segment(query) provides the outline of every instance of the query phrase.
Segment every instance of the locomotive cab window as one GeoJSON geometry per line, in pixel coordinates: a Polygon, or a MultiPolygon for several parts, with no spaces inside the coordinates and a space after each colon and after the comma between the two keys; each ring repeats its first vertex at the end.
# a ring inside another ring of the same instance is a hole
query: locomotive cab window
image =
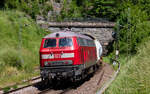
{"type": "Polygon", "coordinates": [[[78,44],[81,46],[85,46],[86,45],[84,39],[82,38],[77,38],[78,44]]]}
{"type": "Polygon", "coordinates": [[[85,39],[81,38],[77,38],[78,44],[78,45],[83,46],[85,46],[94,47],[95,45],[93,40],[85,39]]]}
{"type": "Polygon", "coordinates": [[[44,48],[52,47],[56,47],[56,39],[46,39],[44,44],[44,48]]]}
{"type": "Polygon", "coordinates": [[[73,45],[72,39],[70,38],[60,38],[59,41],[59,47],[69,47],[73,45]]]}

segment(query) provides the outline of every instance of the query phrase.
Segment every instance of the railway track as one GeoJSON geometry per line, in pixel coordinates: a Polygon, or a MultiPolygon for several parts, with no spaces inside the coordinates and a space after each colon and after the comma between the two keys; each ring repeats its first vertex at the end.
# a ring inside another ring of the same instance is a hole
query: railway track
{"type": "MultiPolygon", "coordinates": [[[[39,76],[40,77],[35,77],[35,78],[22,82],[25,83],[30,82],[30,84],[26,85],[20,87],[15,89],[11,89],[8,91],[2,91],[6,88],[1,88],[1,89],[0,92],[1,90],[0,94],[2,93],[3,94],[20,94],[19,90],[20,91],[23,91],[23,89],[30,88],[31,87],[36,88],[40,87],[38,88],[42,88],[41,77],[39,76]]],[[[46,87],[48,86],[44,87],[44,89],[43,90],[39,90],[39,91],[35,93],[40,94],[52,93],[53,94],[53,93],[56,94],[56,93],[59,94],[64,94],[72,89],[68,88],[63,90],[56,90],[51,88],[53,87],[46,87]]],[[[14,86],[12,85],[10,86],[8,87],[10,87],[14,86]]]]}
{"type": "Polygon", "coordinates": [[[94,74],[89,75],[85,80],[84,78],[84,81],[79,82],[78,85],[74,86],[76,87],[71,87],[64,89],[59,89],[57,90],[49,88],[49,89],[44,90],[37,94],[78,94],[82,93],[85,94],[94,94],[96,93],[93,93],[97,91],[92,90],[92,92],[88,91],[81,90],[81,89],[85,89],[90,87],[91,88],[93,86],[97,87],[95,89],[99,87],[99,85],[103,85],[104,81],[109,80],[107,79],[111,78],[111,75],[108,75],[106,72],[106,67],[108,67],[108,64],[104,64],[104,68],[102,67],[94,74]],[[95,82],[96,83],[92,85],[93,82],[92,83],[91,78],[93,80],[93,78],[95,82]],[[99,77],[97,80],[97,82],[94,78],[96,78],[99,77]],[[86,84],[90,85],[87,87],[84,86],[88,86],[86,84]],[[98,77],[95,77],[96,76],[98,77]]]}
{"type": "Polygon", "coordinates": [[[6,89],[4,88],[1,89],[1,90],[3,94],[7,94],[15,92],[20,90],[34,85],[40,83],[41,79],[41,77],[39,76],[34,78],[33,78],[29,80],[24,81],[18,84],[13,85],[9,86],[10,88],[14,86],[18,86],[25,83],[30,83],[27,85],[23,85],[15,89],[11,89],[7,91],[3,91],[6,89]]]}
{"type": "MultiPolygon", "coordinates": [[[[12,89],[8,91],[4,92],[6,91],[2,91],[4,88],[1,89],[2,92],[0,94],[2,93],[5,94],[20,94],[19,90],[20,91],[22,91],[24,89],[32,87],[37,88],[38,87],[42,88],[41,79],[41,77],[37,77],[35,78],[34,78],[24,82],[25,83],[26,82],[30,82],[30,84],[28,85],[22,86],[18,88],[14,89],[12,89]]],[[[51,88],[53,87],[46,87],[48,86],[44,87],[44,89],[43,90],[39,90],[39,91],[35,93],[40,94],[52,93],[53,94],[53,93],[56,94],[56,93],[59,94],[64,94],[72,89],[68,88],[63,90],[56,90],[51,88]]],[[[10,87],[12,87],[11,85],[10,87]]]]}
{"type": "Polygon", "coordinates": [[[119,73],[120,69],[120,62],[117,60],[114,61],[118,63],[118,69],[117,70],[113,75],[110,80],[107,81],[100,89],[101,90],[98,90],[96,94],[103,94],[105,91],[115,79],[119,73]]]}
{"type": "Polygon", "coordinates": [[[25,86],[23,86],[19,88],[10,90],[6,92],[3,93],[6,94],[77,94],[81,93],[86,94],[96,94],[92,92],[96,92],[97,88],[98,88],[103,85],[103,84],[106,80],[110,79],[111,74],[109,73],[114,71],[113,70],[112,68],[111,70],[111,66],[108,66],[110,65],[105,63],[103,67],[104,68],[101,68],[94,74],[89,75],[87,78],[81,81],[80,81],[77,83],[66,82],[58,84],[58,85],[56,84],[55,86],[49,85],[50,86],[46,85],[43,88],[43,84],[41,84],[41,79],[42,78],[38,77],[27,81],[31,83],[30,84],[25,86]]]}
{"type": "Polygon", "coordinates": [[[73,89],[71,89],[59,90],[45,89],[47,90],[44,90],[37,94],[65,94],[70,91],[73,89]]]}

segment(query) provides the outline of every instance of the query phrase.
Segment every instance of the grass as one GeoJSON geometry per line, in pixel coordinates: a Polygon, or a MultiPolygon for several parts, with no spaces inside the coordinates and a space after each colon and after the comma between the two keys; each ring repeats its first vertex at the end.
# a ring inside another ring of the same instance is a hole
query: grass
{"type": "Polygon", "coordinates": [[[39,28],[33,20],[25,15],[24,13],[17,11],[13,10],[9,11],[10,10],[6,11],[0,11],[0,87],[3,87],[9,85],[13,83],[16,83],[22,80],[39,74],[38,72],[34,72],[34,68],[38,66],[39,66],[39,51],[41,39],[46,33],[43,29],[39,28]]]}
{"type": "MultiPolygon", "coordinates": [[[[141,46],[140,46],[138,50],[138,54],[137,54],[131,58],[128,62],[125,63],[127,64],[121,64],[123,65],[120,72],[118,76],[108,89],[106,91],[104,94],[150,94],[150,79],[149,81],[150,75],[150,41],[146,43],[145,43],[141,46]]],[[[123,61],[123,58],[122,59],[123,61]]]]}
{"type": "MultiPolygon", "coordinates": [[[[118,69],[118,65],[117,62],[114,66],[113,61],[114,59],[115,61],[116,56],[115,55],[115,51],[113,52],[107,56],[104,56],[103,58],[103,62],[107,63],[112,66],[114,70],[117,70],[118,69]]],[[[121,65],[125,65],[127,60],[127,58],[123,58],[126,56],[124,55],[120,55],[118,59],[116,60],[122,63],[121,64],[121,65]]]]}

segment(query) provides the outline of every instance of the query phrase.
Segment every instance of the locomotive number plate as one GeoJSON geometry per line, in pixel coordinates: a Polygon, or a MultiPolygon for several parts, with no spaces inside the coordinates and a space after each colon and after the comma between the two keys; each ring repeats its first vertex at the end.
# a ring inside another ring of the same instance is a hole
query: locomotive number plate
{"type": "Polygon", "coordinates": [[[61,58],[61,54],[54,54],[54,58],[61,58]]]}

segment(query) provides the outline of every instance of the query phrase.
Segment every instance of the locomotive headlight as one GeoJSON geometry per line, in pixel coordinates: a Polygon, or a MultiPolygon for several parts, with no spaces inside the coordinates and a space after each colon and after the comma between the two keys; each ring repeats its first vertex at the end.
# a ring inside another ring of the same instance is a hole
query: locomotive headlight
{"type": "Polygon", "coordinates": [[[70,64],[68,65],[73,64],[72,60],[67,60],[63,63],[68,64],[70,64]]]}

